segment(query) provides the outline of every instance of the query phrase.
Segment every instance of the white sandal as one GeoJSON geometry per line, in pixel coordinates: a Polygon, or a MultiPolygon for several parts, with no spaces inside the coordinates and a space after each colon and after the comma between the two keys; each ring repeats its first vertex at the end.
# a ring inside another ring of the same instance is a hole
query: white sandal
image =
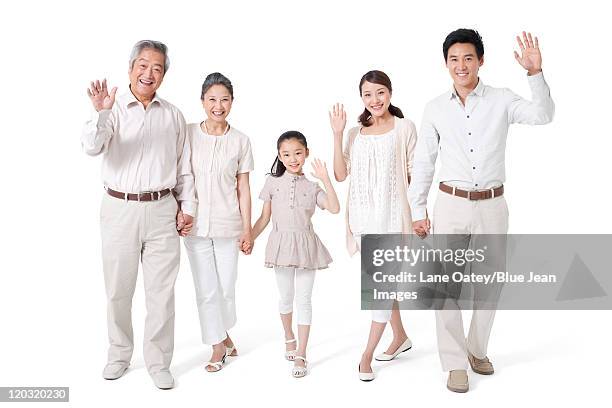
{"type": "Polygon", "coordinates": [[[295,355],[294,360],[301,360],[303,361],[305,365],[304,367],[294,366],[292,370],[292,376],[295,378],[300,378],[306,376],[308,371],[307,368],[307,360],[302,356],[296,356],[295,355]]]}
{"type": "Polygon", "coordinates": [[[226,356],[229,357],[234,357],[238,356],[238,354],[235,345],[234,346],[228,347],[226,347],[226,356]],[[233,351],[236,351],[236,354],[234,355],[231,354],[235,352],[233,351]]]}
{"type": "Polygon", "coordinates": [[[210,361],[205,364],[204,369],[208,372],[212,373],[220,371],[223,367],[227,356],[227,351],[222,358],[221,361],[214,362],[210,361]],[[214,370],[210,371],[206,369],[210,367],[214,368],[214,370]]]}
{"type": "MultiPolygon", "coordinates": [[[[296,354],[297,346],[295,350],[293,350],[285,351],[285,356],[286,360],[290,361],[294,361],[296,354]]],[[[296,339],[294,337],[293,339],[287,340],[286,339],[285,344],[295,343],[296,341],[296,339]]]]}

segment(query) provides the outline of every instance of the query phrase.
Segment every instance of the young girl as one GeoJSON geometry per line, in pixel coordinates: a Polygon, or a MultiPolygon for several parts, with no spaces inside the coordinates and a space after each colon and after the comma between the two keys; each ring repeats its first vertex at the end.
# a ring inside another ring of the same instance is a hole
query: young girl
{"type": "Polygon", "coordinates": [[[316,205],[335,214],[339,212],[339,201],[331,182],[324,162],[314,159],[312,176],[320,180],[324,186],[324,190],[315,182],[307,180],[302,171],[305,161],[309,154],[306,139],[302,133],[295,131],[288,131],[281,135],[277,142],[278,154],[259,197],[264,201],[262,214],[253,227],[252,234],[253,239],[257,238],[272,218],[273,229],[269,236],[265,254],[265,266],[275,270],[280,296],[279,308],[281,320],[285,333],[286,352],[285,357],[295,363],[291,374],[297,378],[305,376],[307,372],[306,349],[310,330],[312,310],[311,301],[312,290],[316,269],[325,269],[332,260],[327,250],[313,230],[311,219],[316,205]],[[292,317],[294,294],[297,306],[298,340],[297,345],[292,328],[292,317]]]}

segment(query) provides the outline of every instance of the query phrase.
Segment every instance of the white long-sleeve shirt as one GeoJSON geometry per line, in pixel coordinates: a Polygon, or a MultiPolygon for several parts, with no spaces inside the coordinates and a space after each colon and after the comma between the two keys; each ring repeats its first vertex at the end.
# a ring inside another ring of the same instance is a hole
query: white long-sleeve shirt
{"type": "Polygon", "coordinates": [[[532,101],[526,100],[505,88],[496,88],[485,85],[479,79],[478,86],[467,96],[464,107],[454,89],[439,96],[428,103],[424,112],[422,124],[415,151],[412,182],[409,188],[409,198],[414,221],[425,219],[428,193],[432,184],[437,156],[441,156],[441,167],[438,181],[466,190],[484,190],[499,186],[505,182],[505,149],[509,124],[516,123],[536,125],[550,123],[554,114],[554,103],[542,73],[527,77],[532,94],[532,101]]]}
{"type": "Polygon", "coordinates": [[[186,124],[182,114],[178,108],[156,95],[146,108],[139,102],[130,91],[117,97],[112,109],[97,111],[85,125],[81,140],[83,150],[90,155],[104,154],[102,165],[102,179],[105,186],[114,190],[126,193],[137,193],[149,191],[160,191],[168,188],[174,190],[184,213],[195,216],[197,202],[195,197],[194,178],[191,167],[191,151],[189,141],[186,137],[186,124]]]}

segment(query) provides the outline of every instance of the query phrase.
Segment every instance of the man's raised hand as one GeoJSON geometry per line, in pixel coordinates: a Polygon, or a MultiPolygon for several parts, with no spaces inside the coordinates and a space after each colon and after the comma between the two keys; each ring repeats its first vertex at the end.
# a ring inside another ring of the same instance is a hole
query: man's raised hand
{"type": "Polygon", "coordinates": [[[516,39],[521,51],[521,55],[514,51],[515,58],[522,67],[528,71],[528,75],[533,75],[542,71],[542,57],[540,52],[538,39],[536,35],[535,41],[531,33],[527,33],[523,30],[522,34],[523,38],[517,35],[516,39]]]}
{"type": "Polygon", "coordinates": [[[111,109],[114,103],[115,99],[115,95],[117,91],[117,87],[113,87],[109,93],[108,91],[106,78],[101,82],[98,80],[90,82],[90,86],[87,90],[87,93],[96,111],[111,109]]]}

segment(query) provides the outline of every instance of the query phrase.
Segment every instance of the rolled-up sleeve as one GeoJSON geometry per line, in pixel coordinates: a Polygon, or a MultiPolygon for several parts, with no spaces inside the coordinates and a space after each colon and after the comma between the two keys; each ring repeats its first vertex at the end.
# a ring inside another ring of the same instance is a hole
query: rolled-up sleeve
{"type": "Polygon", "coordinates": [[[195,185],[191,162],[191,144],[189,139],[186,135],[186,122],[181,112],[177,110],[177,115],[176,119],[178,123],[177,146],[177,181],[174,190],[176,194],[176,198],[180,203],[182,212],[195,217],[197,202],[195,195],[195,185]]]}

